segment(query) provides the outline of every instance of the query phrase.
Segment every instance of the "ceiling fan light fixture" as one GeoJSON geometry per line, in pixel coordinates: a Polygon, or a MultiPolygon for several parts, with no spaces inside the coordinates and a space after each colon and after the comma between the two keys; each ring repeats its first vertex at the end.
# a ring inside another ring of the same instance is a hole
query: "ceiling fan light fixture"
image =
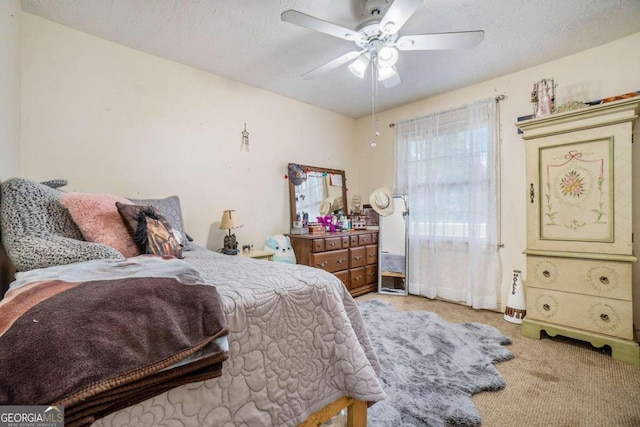
{"type": "Polygon", "coordinates": [[[348,66],[349,70],[357,77],[362,79],[368,66],[370,61],[370,57],[369,53],[365,53],[360,56],[348,66]]]}
{"type": "Polygon", "coordinates": [[[378,71],[378,81],[383,81],[388,79],[394,76],[397,72],[394,66],[387,67],[383,66],[379,66],[377,67],[378,71]]]}
{"type": "Polygon", "coordinates": [[[398,52],[396,48],[392,46],[387,45],[383,45],[378,48],[377,53],[378,62],[380,67],[391,67],[395,65],[398,59],[398,52]]]}

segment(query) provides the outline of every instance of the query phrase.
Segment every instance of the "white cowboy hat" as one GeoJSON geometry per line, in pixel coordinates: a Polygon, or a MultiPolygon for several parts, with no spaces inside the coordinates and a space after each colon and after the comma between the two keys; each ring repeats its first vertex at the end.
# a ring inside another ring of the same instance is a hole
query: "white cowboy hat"
{"type": "Polygon", "coordinates": [[[382,187],[373,191],[369,199],[370,203],[372,207],[379,215],[383,216],[387,216],[393,213],[394,209],[393,202],[393,196],[391,190],[387,187],[382,187]]]}

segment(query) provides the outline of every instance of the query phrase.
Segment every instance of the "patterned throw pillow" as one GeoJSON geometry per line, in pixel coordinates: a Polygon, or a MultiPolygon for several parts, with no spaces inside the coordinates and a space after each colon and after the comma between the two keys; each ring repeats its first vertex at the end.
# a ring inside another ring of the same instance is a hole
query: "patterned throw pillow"
{"type": "Polygon", "coordinates": [[[184,225],[180,200],[178,196],[175,195],[161,199],[143,199],[127,198],[133,203],[137,205],[152,206],[161,212],[167,219],[173,230],[177,232],[181,235],[181,240],[183,244],[183,250],[188,251],[193,250],[194,246],[190,243],[190,239],[186,233],[184,225]]]}
{"type": "Polygon", "coordinates": [[[141,254],[133,241],[130,234],[121,219],[115,206],[116,202],[129,203],[127,199],[117,196],[108,194],[74,193],[64,193],[60,198],[62,205],[67,208],[74,221],[82,233],[85,240],[110,246],[118,250],[127,258],[141,254]]]}
{"type": "Polygon", "coordinates": [[[135,243],[143,254],[150,254],[162,256],[174,256],[178,258],[183,258],[182,247],[179,237],[180,235],[174,231],[163,214],[152,206],[145,206],[125,204],[117,202],[116,206],[135,243]]]}

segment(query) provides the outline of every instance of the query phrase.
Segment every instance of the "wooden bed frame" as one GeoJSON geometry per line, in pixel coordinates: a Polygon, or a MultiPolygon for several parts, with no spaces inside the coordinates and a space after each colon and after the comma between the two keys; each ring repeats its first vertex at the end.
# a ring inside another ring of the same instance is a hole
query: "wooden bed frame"
{"type": "MultiPolygon", "coordinates": [[[[318,411],[309,416],[299,427],[318,427],[325,423],[344,409],[347,408],[347,427],[366,427],[367,421],[367,402],[361,401],[351,397],[342,397],[318,411]]],[[[0,242],[0,299],[2,299],[10,284],[15,278],[16,269],[5,251],[4,247],[0,242]]]]}

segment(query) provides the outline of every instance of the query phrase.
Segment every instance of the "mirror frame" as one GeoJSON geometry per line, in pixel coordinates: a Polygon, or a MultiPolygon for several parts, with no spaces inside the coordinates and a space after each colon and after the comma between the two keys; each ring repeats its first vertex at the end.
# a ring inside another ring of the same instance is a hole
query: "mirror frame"
{"type": "Polygon", "coordinates": [[[403,201],[404,209],[402,216],[404,220],[404,254],[405,258],[404,263],[405,270],[403,279],[404,283],[404,286],[402,290],[393,288],[383,287],[382,263],[384,239],[383,233],[384,225],[384,217],[380,217],[380,227],[378,241],[378,293],[382,294],[397,295],[408,295],[410,271],[409,269],[410,265],[409,252],[410,245],[409,238],[409,202],[406,194],[394,194],[392,199],[400,199],[403,201]]]}
{"type": "MultiPolygon", "coordinates": [[[[327,168],[304,165],[299,165],[306,173],[311,172],[317,172],[330,174],[341,175],[342,179],[342,187],[343,207],[344,215],[347,216],[349,212],[347,202],[348,202],[347,197],[346,178],[344,170],[331,169],[327,168]]],[[[295,186],[289,178],[290,215],[290,219],[289,228],[293,227],[293,223],[296,219],[296,213],[297,213],[295,197],[295,186]]],[[[310,218],[308,222],[315,222],[315,218],[310,218]]]]}

